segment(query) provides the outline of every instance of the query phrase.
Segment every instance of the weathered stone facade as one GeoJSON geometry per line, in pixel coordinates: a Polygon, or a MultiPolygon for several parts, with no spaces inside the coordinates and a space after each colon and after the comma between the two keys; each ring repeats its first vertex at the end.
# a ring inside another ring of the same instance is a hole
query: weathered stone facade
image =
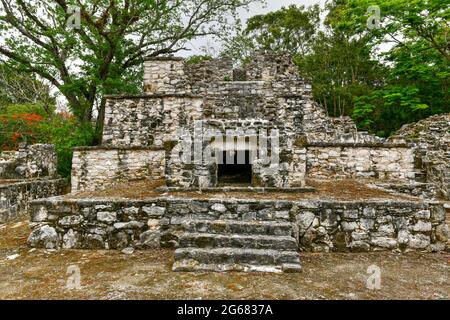
{"type": "Polygon", "coordinates": [[[35,247],[58,248],[106,249],[171,247],[176,248],[173,270],[255,271],[290,272],[301,270],[298,251],[365,251],[382,250],[405,251],[412,250],[445,251],[449,235],[443,204],[433,199],[448,195],[448,148],[436,142],[446,140],[449,126],[443,121],[438,133],[418,144],[401,134],[386,140],[357,130],[350,117],[331,119],[322,107],[313,102],[310,84],[301,77],[288,55],[255,55],[253,60],[241,68],[233,69],[232,61],[225,59],[206,61],[193,65],[174,57],[148,59],[145,63],[144,94],[133,96],[107,96],[102,143],[99,147],[75,149],[72,172],[72,195],[34,201],[30,210],[32,231],[28,242],[35,247]],[[307,184],[321,179],[331,180],[350,179],[361,181],[372,190],[390,190],[381,196],[373,196],[364,201],[352,194],[343,199],[317,196],[303,199],[300,192],[317,192],[307,184]],[[95,190],[109,189],[132,180],[165,181],[165,186],[153,190],[148,198],[113,196],[95,198],[95,190]],[[270,191],[295,194],[288,200],[260,198],[256,194],[270,191]],[[226,191],[246,191],[246,198],[228,198],[226,191]],[[196,198],[188,193],[202,194],[210,191],[219,192],[217,197],[196,198]],[[228,158],[243,160],[229,166],[228,158]],[[188,192],[183,196],[175,196],[175,192],[188,192]],[[233,185],[235,176],[239,176],[239,183],[233,185]],[[87,199],[83,190],[94,196],[87,199]]]}
{"type": "Polygon", "coordinates": [[[68,189],[67,180],[65,179],[32,179],[12,181],[0,181],[0,223],[2,223],[16,219],[22,214],[26,213],[29,207],[29,202],[35,199],[45,198],[66,193],[68,189]]]}
{"type": "Polygon", "coordinates": [[[115,183],[133,180],[153,178],[155,180],[164,178],[164,172],[165,154],[164,149],[156,147],[138,148],[120,148],[122,149],[103,147],[83,147],[75,148],[72,163],[72,169],[71,188],[72,192],[83,191],[92,191],[92,190],[109,188],[115,183]]]}
{"type": "MultiPolygon", "coordinates": [[[[276,187],[283,188],[303,186],[306,178],[361,178],[394,179],[408,183],[415,179],[416,169],[411,147],[404,142],[392,142],[358,131],[350,118],[330,119],[323,109],[312,101],[311,85],[299,76],[296,68],[289,56],[264,54],[256,57],[242,69],[233,69],[232,61],[225,59],[206,61],[193,65],[186,63],[182,59],[169,57],[148,59],[145,63],[144,96],[111,96],[107,98],[102,146],[127,150],[129,156],[140,148],[165,147],[165,178],[169,186],[204,188],[212,188],[218,185],[218,170],[217,165],[201,161],[180,161],[179,157],[184,143],[203,143],[203,154],[216,154],[226,151],[247,150],[251,153],[255,147],[250,144],[220,145],[212,143],[211,133],[227,135],[232,131],[238,139],[249,139],[260,132],[276,129],[281,140],[276,148],[268,146],[267,153],[275,152],[279,154],[278,162],[267,165],[257,156],[253,157],[251,185],[255,187],[276,187]]],[[[77,159],[74,166],[75,177],[74,190],[79,190],[80,166],[77,159]]],[[[115,174],[106,174],[101,184],[91,183],[89,189],[106,186],[108,177],[114,182],[115,174]]],[[[102,156],[102,160],[108,162],[107,157],[114,163],[115,153],[109,150],[102,156]]]]}
{"type": "Polygon", "coordinates": [[[378,144],[332,143],[313,143],[308,146],[306,156],[308,177],[321,179],[338,178],[344,179],[349,178],[374,178],[382,180],[399,180],[406,181],[414,179],[415,175],[414,158],[414,150],[409,146],[405,144],[378,144]]]}
{"type": "Polygon", "coordinates": [[[67,192],[67,180],[58,178],[56,170],[56,154],[54,146],[50,145],[40,144],[30,145],[22,144],[18,151],[7,151],[0,153],[0,223],[15,219],[27,211],[30,201],[34,199],[43,198],[62,194],[67,192]]]}
{"type": "Polygon", "coordinates": [[[436,115],[420,121],[416,123],[406,125],[400,129],[397,133],[390,138],[390,140],[403,139],[413,143],[415,147],[415,156],[417,165],[420,169],[422,182],[427,183],[430,189],[436,189],[436,197],[441,197],[450,201],[450,114],[446,114],[436,115]]]}
{"type": "Polygon", "coordinates": [[[37,144],[32,145],[22,144],[17,151],[7,151],[0,153],[0,179],[26,179],[44,177],[57,177],[56,168],[56,153],[53,145],[37,144]]]}

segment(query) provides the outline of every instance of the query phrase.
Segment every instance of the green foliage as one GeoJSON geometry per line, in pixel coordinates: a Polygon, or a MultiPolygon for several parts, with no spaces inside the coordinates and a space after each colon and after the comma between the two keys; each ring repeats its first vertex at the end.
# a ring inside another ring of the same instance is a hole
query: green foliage
{"type": "Polygon", "coordinates": [[[291,5],[291,6],[263,15],[252,16],[248,21],[245,32],[248,37],[252,38],[257,47],[264,50],[295,52],[304,55],[309,51],[311,42],[316,33],[320,20],[320,9],[318,5],[308,7],[291,5]]]}
{"type": "Polygon", "coordinates": [[[322,10],[317,5],[309,7],[299,6],[289,6],[278,11],[252,17],[248,21],[246,29],[225,43],[223,55],[228,56],[240,61],[251,55],[252,50],[287,52],[291,54],[299,68],[301,74],[312,81],[314,99],[325,107],[331,116],[351,115],[353,108],[353,97],[368,93],[383,81],[384,68],[380,63],[372,58],[370,49],[367,45],[367,38],[355,39],[343,32],[335,29],[331,23],[334,19],[332,15],[338,6],[331,2],[327,7],[327,19],[325,24],[320,28],[322,10]]]}
{"type": "Polygon", "coordinates": [[[195,55],[191,56],[185,60],[186,64],[191,65],[199,64],[200,63],[205,61],[209,61],[213,59],[212,56],[208,55],[195,55]]]}
{"type": "MultiPolygon", "coordinates": [[[[0,48],[0,56],[6,60],[7,66],[13,70],[37,75],[48,81],[64,95],[68,102],[72,112],[81,122],[91,123],[95,106],[104,107],[100,102],[104,94],[125,93],[135,93],[140,90],[142,82],[142,64],[144,57],[172,54],[184,49],[188,41],[200,36],[225,34],[232,28],[237,20],[237,10],[260,0],[240,0],[128,1],[29,0],[0,2],[0,37],[2,41],[0,48]],[[81,25],[74,29],[67,26],[72,16],[66,13],[70,7],[80,8],[81,25]]],[[[101,116],[103,110],[97,110],[101,116]]],[[[99,115],[96,121],[102,121],[99,115]]]]}
{"type": "Polygon", "coordinates": [[[384,82],[384,78],[385,68],[378,62],[372,59],[370,52],[367,48],[365,39],[351,39],[344,34],[329,30],[329,34],[320,31],[311,47],[311,53],[305,56],[296,56],[295,60],[299,67],[300,72],[311,80],[313,85],[313,95],[314,99],[324,106],[331,116],[351,115],[353,108],[353,98],[359,96],[370,93],[374,89],[384,82]]]}
{"type": "Polygon", "coordinates": [[[366,35],[371,37],[374,42],[389,42],[393,43],[397,46],[405,46],[408,41],[425,41],[428,48],[434,50],[440,55],[448,61],[450,60],[450,49],[448,36],[450,29],[448,22],[450,19],[450,7],[448,1],[436,0],[379,0],[375,3],[371,0],[348,0],[346,1],[338,0],[342,4],[339,18],[337,22],[337,27],[358,36],[366,35]],[[366,24],[369,14],[366,9],[373,4],[379,6],[381,15],[380,28],[368,30],[366,24]]]}
{"type": "Polygon", "coordinates": [[[47,121],[42,123],[39,130],[41,140],[55,145],[56,150],[58,157],[58,173],[64,177],[70,176],[71,170],[73,151],[73,147],[82,146],[87,146],[92,145],[95,131],[91,125],[87,124],[81,124],[75,119],[60,115],[53,117],[47,121]]]}
{"type": "Polygon", "coordinates": [[[437,113],[450,112],[449,95],[450,64],[449,53],[450,48],[448,35],[450,29],[446,22],[450,16],[450,7],[442,1],[386,0],[377,2],[381,10],[380,28],[368,31],[364,28],[367,18],[366,10],[370,2],[363,0],[350,0],[341,12],[340,20],[336,20],[336,27],[351,33],[356,36],[369,39],[370,48],[374,49],[378,43],[387,42],[392,44],[391,49],[385,53],[378,54],[379,59],[384,59],[389,65],[386,75],[384,86],[354,99],[355,105],[353,117],[357,122],[359,127],[369,130],[383,136],[388,135],[405,123],[416,121],[437,113]]]}
{"type": "Polygon", "coordinates": [[[221,55],[233,58],[235,61],[244,62],[253,54],[253,51],[258,50],[280,52],[287,52],[304,55],[310,51],[310,47],[316,33],[319,28],[320,16],[320,9],[318,5],[309,7],[292,5],[264,15],[257,15],[249,18],[245,29],[237,28],[235,33],[230,38],[224,37],[223,50],[221,55]]]}
{"type": "Polygon", "coordinates": [[[331,116],[350,115],[354,118],[360,128],[386,137],[406,123],[416,121],[437,113],[450,112],[449,100],[450,60],[450,8],[448,1],[436,0],[382,0],[374,2],[370,0],[329,0],[321,11],[316,7],[293,6],[263,15],[255,16],[249,19],[245,31],[238,30],[237,35],[225,41],[223,54],[241,62],[254,50],[286,51],[292,54],[301,74],[312,81],[314,99],[325,107],[331,116]],[[381,10],[380,28],[370,29],[366,26],[370,14],[368,7],[377,4],[381,10]],[[382,43],[384,51],[379,50],[382,43]]]}
{"type": "Polygon", "coordinates": [[[44,117],[49,115],[48,114],[48,110],[49,111],[53,114],[55,110],[55,106],[45,106],[41,103],[25,103],[21,104],[13,104],[7,105],[2,109],[0,114],[5,115],[11,115],[9,116],[26,113],[27,114],[36,114],[44,117]]]}
{"type": "Polygon", "coordinates": [[[372,91],[370,94],[355,98],[355,106],[352,117],[356,120],[359,127],[364,129],[373,131],[375,127],[375,133],[381,136],[387,136],[407,122],[411,119],[422,118],[417,116],[420,113],[427,113],[428,105],[422,103],[419,94],[419,89],[415,87],[399,86],[387,86],[381,89],[372,91]],[[387,121],[379,121],[383,119],[387,121]]]}
{"type": "MultiPolygon", "coordinates": [[[[31,75],[19,72],[8,67],[6,64],[0,63],[0,113],[5,113],[5,107],[13,104],[18,105],[26,105],[30,106],[39,105],[42,110],[47,114],[54,113],[55,99],[50,92],[50,87],[31,75]]],[[[33,113],[29,110],[22,110],[22,112],[33,113]]]]}

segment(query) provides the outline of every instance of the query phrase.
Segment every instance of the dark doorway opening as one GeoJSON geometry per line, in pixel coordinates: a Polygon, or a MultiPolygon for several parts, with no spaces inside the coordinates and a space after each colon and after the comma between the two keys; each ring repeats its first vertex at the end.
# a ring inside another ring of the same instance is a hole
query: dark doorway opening
{"type": "Polygon", "coordinates": [[[242,150],[238,151],[222,151],[223,160],[218,165],[218,185],[250,185],[252,178],[252,166],[250,163],[250,154],[249,150],[242,150]],[[240,154],[238,158],[239,152],[240,154]]]}

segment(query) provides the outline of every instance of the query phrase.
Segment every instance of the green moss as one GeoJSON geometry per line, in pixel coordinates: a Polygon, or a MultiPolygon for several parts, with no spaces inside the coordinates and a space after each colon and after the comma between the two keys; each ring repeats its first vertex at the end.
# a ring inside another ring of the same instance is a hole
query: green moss
{"type": "Polygon", "coordinates": [[[195,55],[190,57],[185,60],[186,64],[191,65],[199,64],[200,63],[206,61],[211,61],[213,58],[211,56],[207,55],[195,55]]]}

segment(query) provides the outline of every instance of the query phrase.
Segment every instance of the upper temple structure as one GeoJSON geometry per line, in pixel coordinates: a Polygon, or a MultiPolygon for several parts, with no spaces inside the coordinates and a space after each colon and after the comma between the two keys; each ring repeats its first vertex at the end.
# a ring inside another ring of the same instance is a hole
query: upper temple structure
{"type": "Polygon", "coordinates": [[[356,130],[354,123],[348,118],[329,118],[323,108],[313,102],[311,94],[311,85],[299,77],[297,68],[287,56],[265,55],[256,57],[242,69],[234,69],[231,60],[213,60],[191,65],[178,58],[153,58],[145,61],[144,95],[109,97],[105,113],[102,146],[109,151],[78,151],[75,156],[72,189],[77,190],[105,188],[108,184],[122,180],[144,177],[163,177],[168,187],[199,188],[212,188],[234,182],[257,187],[275,187],[284,188],[304,186],[305,178],[362,178],[393,179],[406,182],[414,180],[416,171],[413,150],[404,142],[386,142],[379,138],[356,130]],[[206,161],[207,155],[226,160],[229,153],[240,151],[245,159],[238,164],[225,161],[206,161]]]}

